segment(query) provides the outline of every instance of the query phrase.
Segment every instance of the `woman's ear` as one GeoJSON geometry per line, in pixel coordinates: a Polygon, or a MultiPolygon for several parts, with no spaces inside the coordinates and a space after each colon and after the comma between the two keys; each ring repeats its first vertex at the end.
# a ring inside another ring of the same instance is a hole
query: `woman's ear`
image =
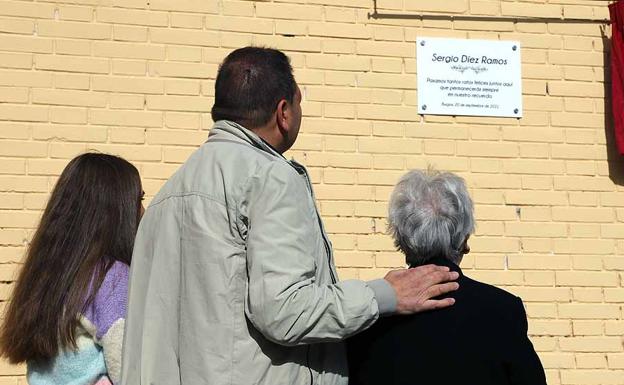
{"type": "Polygon", "coordinates": [[[466,236],[463,246],[463,254],[468,254],[470,252],[470,248],[468,244],[468,242],[470,235],[466,236]]]}

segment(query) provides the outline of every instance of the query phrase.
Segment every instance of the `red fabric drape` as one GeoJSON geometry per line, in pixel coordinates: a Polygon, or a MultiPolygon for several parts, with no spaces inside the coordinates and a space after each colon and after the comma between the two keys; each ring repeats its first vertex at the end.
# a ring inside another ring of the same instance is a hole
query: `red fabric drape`
{"type": "Polygon", "coordinates": [[[611,70],[612,92],[612,111],[614,122],[615,140],[619,153],[624,155],[624,1],[619,1],[609,5],[610,16],[612,28],[611,53],[611,70]]]}

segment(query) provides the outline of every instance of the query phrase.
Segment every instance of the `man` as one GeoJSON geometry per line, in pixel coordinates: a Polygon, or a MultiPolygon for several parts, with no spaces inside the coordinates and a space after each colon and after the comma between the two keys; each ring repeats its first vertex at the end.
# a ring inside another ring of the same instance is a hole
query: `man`
{"type": "Polygon", "coordinates": [[[301,121],[301,93],[294,79],[288,58],[277,50],[248,47],[233,51],[223,62],[217,76],[212,114],[215,124],[207,140],[170,179],[152,201],[144,216],[136,238],[132,264],[121,383],[127,385],[225,384],[240,385],[345,384],[347,373],[345,350],[341,340],[369,327],[383,314],[408,313],[452,305],[452,298],[436,301],[429,298],[457,289],[456,274],[442,268],[430,266],[411,271],[403,270],[389,273],[386,278],[370,282],[352,280],[338,283],[330,244],[315,206],[310,180],[304,167],[281,156],[296,141],[301,121]]]}
{"type": "Polygon", "coordinates": [[[546,385],[544,370],[527,334],[527,319],[521,299],[496,287],[475,281],[463,275],[459,266],[464,254],[469,253],[468,238],[474,231],[473,205],[463,180],[452,173],[423,172],[416,170],[405,175],[397,185],[392,195],[389,212],[389,226],[397,247],[405,254],[408,265],[415,267],[430,263],[449,267],[460,274],[459,282],[460,288],[452,295],[458,300],[455,306],[412,316],[387,317],[348,341],[350,385],[407,385],[416,384],[439,385],[473,384],[484,385],[546,385]]]}

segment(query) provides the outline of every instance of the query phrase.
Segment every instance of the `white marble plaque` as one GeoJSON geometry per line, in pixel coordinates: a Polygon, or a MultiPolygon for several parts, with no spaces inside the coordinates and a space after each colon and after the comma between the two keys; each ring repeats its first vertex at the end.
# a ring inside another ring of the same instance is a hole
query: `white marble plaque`
{"type": "Polygon", "coordinates": [[[520,43],[515,41],[470,40],[421,37],[417,39],[418,114],[512,117],[522,118],[522,89],[520,43]]]}

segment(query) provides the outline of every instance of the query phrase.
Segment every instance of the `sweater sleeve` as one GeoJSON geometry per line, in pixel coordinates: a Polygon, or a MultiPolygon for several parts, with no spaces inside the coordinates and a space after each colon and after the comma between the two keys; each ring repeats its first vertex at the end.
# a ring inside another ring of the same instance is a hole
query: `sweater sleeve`
{"type": "Polygon", "coordinates": [[[94,339],[102,348],[108,374],[114,385],[119,382],[121,366],[122,343],[127,306],[128,276],[129,266],[120,262],[116,262],[107,273],[93,302],[86,311],[85,316],[95,328],[94,339]]]}

